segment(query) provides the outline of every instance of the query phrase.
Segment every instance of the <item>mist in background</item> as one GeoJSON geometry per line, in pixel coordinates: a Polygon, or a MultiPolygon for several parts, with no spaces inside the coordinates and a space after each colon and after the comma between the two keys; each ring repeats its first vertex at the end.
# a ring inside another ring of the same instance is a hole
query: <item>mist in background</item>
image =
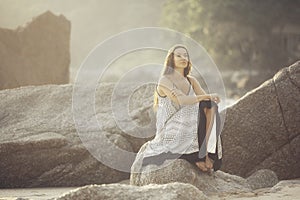
{"type": "MultiPolygon", "coordinates": [[[[164,1],[132,0],[88,0],[84,1],[80,0],[28,0],[24,1],[14,0],[0,0],[0,28],[16,29],[18,26],[22,26],[31,21],[33,17],[35,17],[49,10],[57,15],[61,14],[71,21],[71,53],[70,76],[71,82],[73,81],[77,70],[90,51],[97,45],[113,35],[129,29],[150,26],[159,26],[159,22],[161,15],[161,11],[164,1]]],[[[140,55],[128,56],[127,60],[131,60],[133,65],[139,64],[137,60],[132,60],[132,58],[139,56],[141,64],[150,61],[154,62],[153,57],[148,58],[147,53],[140,52],[140,55]]],[[[164,55],[158,52],[154,53],[164,56],[164,55]]],[[[116,72],[116,76],[120,73],[116,72]]]]}
{"type": "MultiPolygon", "coordinates": [[[[267,0],[263,1],[253,0],[237,0],[219,1],[187,0],[183,1],[175,0],[85,0],[28,0],[24,1],[14,0],[0,0],[0,27],[14,29],[31,21],[33,17],[37,16],[48,10],[57,15],[61,14],[71,21],[71,45],[70,82],[73,82],[77,71],[88,54],[97,45],[115,34],[135,28],[159,26],[173,29],[188,35],[206,48],[221,71],[229,96],[237,99],[247,92],[273,76],[278,70],[295,62],[300,56],[300,29],[299,25],[300,1],[284,0],[267,0]]],[[[138,51],[121,57],[115,61],[107,74],[107,79],[116,80],[132,67],[152,62],[162,64],[167,52],[150,50],[138,51]]]]}

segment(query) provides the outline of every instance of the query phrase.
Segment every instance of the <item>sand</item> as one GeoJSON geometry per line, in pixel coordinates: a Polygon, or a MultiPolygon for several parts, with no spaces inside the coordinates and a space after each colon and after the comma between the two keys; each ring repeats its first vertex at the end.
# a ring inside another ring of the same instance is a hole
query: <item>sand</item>
{"type": "Polygon", "coordinates": [[[0,200],[14,200],[20,197],[35,200],[44,200],[58,197],[64,193],[76,188],[77,187],[57,187],[55,188],[34,188],[14,189],[0,189],[0,200]]]}

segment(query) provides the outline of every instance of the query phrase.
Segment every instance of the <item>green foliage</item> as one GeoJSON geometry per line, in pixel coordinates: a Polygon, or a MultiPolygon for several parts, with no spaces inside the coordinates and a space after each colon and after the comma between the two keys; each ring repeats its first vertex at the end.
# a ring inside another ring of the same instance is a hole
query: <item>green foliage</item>
{"type": "Polygon", "coordinates": [[[178,30],[190,36],[203,45],[221,68],[240,69],[253,69],[270,71],[272,73],[282,67],[287,65],[291,56],[285,50],[280,41],[285,37],[284,33],[274,33],[274,29],[279,29],[288,24],[297,25],[299,28],[300,10],[300,0],[167,0],[164,5],[163,14],[162,25],[178,30]]]}

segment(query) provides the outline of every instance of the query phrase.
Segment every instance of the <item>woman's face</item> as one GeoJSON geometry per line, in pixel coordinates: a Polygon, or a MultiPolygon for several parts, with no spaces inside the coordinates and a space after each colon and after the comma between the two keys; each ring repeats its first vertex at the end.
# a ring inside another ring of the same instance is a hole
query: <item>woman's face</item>
{"type": "Polygon", "coordinates": [[[174,55],[174,59],[175,67],[180,68],[186,68],[188,65],[188,55],[187,51],[183,48],[177,48],[176,50],[175,48],[174,55]]]}

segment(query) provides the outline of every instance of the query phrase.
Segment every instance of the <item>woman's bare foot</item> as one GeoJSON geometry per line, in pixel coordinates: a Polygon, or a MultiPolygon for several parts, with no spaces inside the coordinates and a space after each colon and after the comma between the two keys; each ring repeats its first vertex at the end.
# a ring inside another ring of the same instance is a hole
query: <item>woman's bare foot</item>
{"type": "Polygon", "coordinates": [[[206,155],[206,159],[205,164],[206,168],[211,169],[213,168],[213,161],[208,157],[210,156],[206,155]]]}
{"type": "Polygon", "coordinates": [[[197,167],[202,171],[207,172],[208,170],[205,164],[205,162],[196,162],[197,167]]]}

